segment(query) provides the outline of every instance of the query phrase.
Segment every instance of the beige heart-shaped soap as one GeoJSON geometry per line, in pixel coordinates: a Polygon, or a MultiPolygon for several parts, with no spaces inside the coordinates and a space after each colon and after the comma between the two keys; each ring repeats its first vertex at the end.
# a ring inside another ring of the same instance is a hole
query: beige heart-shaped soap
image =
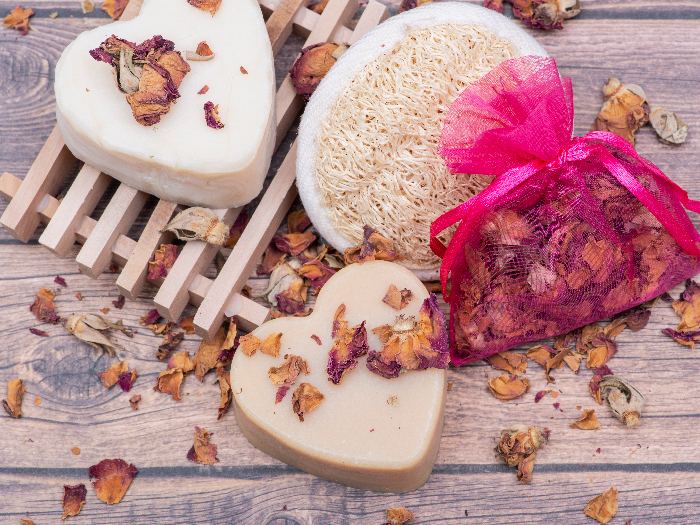
{"type": "Polygon", "coordinates": [[[335,314],[341,304],[346,306],[345,318],[351,328],[365,321],[369,351],[379,351],[383,344],[372,328],[394,323],[399,314],[418,319],[421,306],[429,294],[418,278],[402,266],[390,262],[374,261],[363,264],[353,264],[341,270],[324,285],[310,316],[299,318],[290,317],[273,320],[261,326],[252,333],[262,341],[273,334],[281,333],[281,347],[277,358],[259,351],[249,357],[239,348],[232,361],[231,374],[236,421],[243,433],[253,445],[277,459],[317,476],[350,486],[384,492],[404,492],[417,489],[428,479],[436,458],[443,425],[446,387],[446,372],[442,369],[409,370],[390,380],[374,373],[366,367],[366,357],[359,357],[357,367],[346,372],[338,385],[330,382],[326,370],[333,341],[331,336],[335,314]],[[275,404],[278,387],[268,377],[269,368],[281,365],[286,354],[298,355],[308,363],[310,374],[300,373],[281,402],[275,404]],[[293,409],[293,393],[303,382],[315,387],[325,397],[319,405],[304,415],[303,423],[293,409]],[[382,301],[393,283],[399,290],[410,289],[412,297],[407,306],[398,311],[382,301]]]}
{"type": "Polygon", "coordinates": [[[170,201],[213,208],[229,208],[247,203],[260,192],[273,153],[275,134],[275,77],[271,46],[257,0],[224,0],[214,16],[189,4],[186,0],[145,0],[139,15],[133,20],[113,23],[82,33],[64,51],[57,65],[55,85],[57,121],[66,144],[76,157],[131,186],[170,201]],[[215,57],[207,61],[189,61],[190,69],[178,89],[180,96],[156,125],[144,126],[135,120],[125,94],[118,89],[111,66],[90,56],[89,51],[99,47],[111,34],[138,45],[158,34],[171,41],[184,58],[187,51],[196,51],[199,43],[205,40],[215,57]],[[206,125],[204,106],[209,101],[218,106],[218,113],[224,127],[216,130],[206,125]],[[206,93],[198,94],[204,86],[209,86],[206,93]]]}

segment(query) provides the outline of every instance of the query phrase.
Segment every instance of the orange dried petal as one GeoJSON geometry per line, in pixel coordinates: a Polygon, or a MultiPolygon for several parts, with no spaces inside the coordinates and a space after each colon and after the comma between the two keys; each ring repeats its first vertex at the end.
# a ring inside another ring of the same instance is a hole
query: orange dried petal
{"type": "Polygon", "coordinates": [[[119,503],[125,494],[132,480],[138,471],[133,464],[128,464],[122,459],[106,459],[89,468],[89,474],[90,480],[93,485],[98,498],[109,504],[119,503]]]}

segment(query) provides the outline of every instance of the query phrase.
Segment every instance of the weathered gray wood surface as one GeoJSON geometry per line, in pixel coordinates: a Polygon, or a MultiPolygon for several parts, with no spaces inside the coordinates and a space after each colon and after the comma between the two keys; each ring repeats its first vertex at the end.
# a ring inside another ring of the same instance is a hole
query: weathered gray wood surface
{"type": "MultiPolygon", "coordinates": [[[[485,373],[492,377],[501,373],[481,364],[450,370],[446,425],[434,474],[423,488],[406,495],[385,495],[350,489],[314,478],[277,462],[252,447],[238,431],[232,412],[216,422],[219,392],[210,373],[201,384],[192,375],[183,383],[181,403],[152,391],[155,376],[165,367],[153,357],[160,338],[138,326],[138,318],[151,308],[152,286],[143,298],[116,311],[110,302],[117,297],[116,274],[106,273],[94,281],[77,272],[74,249],[66,260],[59,260],[34,241],[24,246],[2,230],[0,234],[0,394],[5,398],[5,381],[22,377],[27,388],[22,418],[15,420],[0,414],[0,522],[15,523],[28,512],[36,524],[60,522],[62,484],[88,483],[87,468],[104,458],[122,457],[140,469],[123,502],[107,508],[88,486],[88,502],[72,523],[188,524],[193,523],[300,524],[380,524],[386,508],[405,504],[417,514],[416,523],[524,524],[594,523],[582,513],[588,499],[614,485],[620,492],[618,516],[610,523],[700,523],[700,416],[699,351],[682,347],[659,332],[678,321],[666,303],[654,309],[649,326],[634,335],[627,330],[618,337],[619,351],[610,364],[614,371],[642,388],[649,402],[640,429],[623,428],[606,406],[598,407],[587,392],[591,371],[556,371],[559,411],[548,396],[535,405],[533,393],[546,387],[543,371],[531,362],[527,374],[533,389],[519,402],[500,403],[487,392],[485,373]],[[52,286],[55,274],[69,282],[55,302],[60,315],[111,308],[110,316],[140,329],[135,338],[115,337],[128,349],[119,356],[140,372],[131,393],[104,389],[97,377],[112,361],[73,339],[59,326],[41,325],[52,337],[40,339],[27,330],[39,324],[27,310],[38,288],[52,286]],[[520,486],[513,471],[496,460],[492,451],[501,429],[515,422],[544,425],[553,430],[551,443],[539,453],[532,485],[520,486]],[[213,467],[197,467],[185,459],[196,424],[212,432],[221,462],[213,467]],[[603,428],[597,431],[571,430],[568,425],[581,414],[577,407],[595,408],[603,428]],[[143,395],[138,412],[131,409],[128,400],[132,393],[143,395]],[[82,448],[79,457],[69,451],[74,445],[82,448]]],[[[696,198],[700,198],[696,159],[700,151],[700,86],[700,5],[694,1],[586,0],[581,18],[568,21],[563,32],[532,32],[557,61],[563,74],[573,77],[577,135],[585,134],[602,101],[601,87],[610,75],[641,84],[652,102],[678,112],[692,128],[688,142],[680,147],[663,146],[648,127],[638,132],[638,152],[654,162],[696,198]]],[[[109,21],[99,12],[83,18],[76,0],[38,0],[24,6],[37,10],[29,36],[0,28],[0,168],[22,178],[54,125],[53,69],[62,49],[81,31],[109,21]],[[47,16],[55,10],[61,15],[54,21],[47,16]]],[[[288,68],[301,41],[294,38],[277,59],[279,79],[288,68]]],[[[180,347],[194,352],[200,341],[189,335],[180,347]]],[[[250,278],[254,294],[264,290],[266,279],[250,278]]],[[[0,15],[17,4],[1,0],[0,15]]],[[[276,155],[272,173],[284,157],[276,155]]]]}

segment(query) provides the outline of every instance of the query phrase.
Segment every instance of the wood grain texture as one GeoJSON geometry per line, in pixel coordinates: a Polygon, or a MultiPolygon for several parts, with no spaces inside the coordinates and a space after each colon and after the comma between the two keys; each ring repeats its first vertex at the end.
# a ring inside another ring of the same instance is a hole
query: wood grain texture
{"type": "MultiPolygon", "coordinates": [[[[86,483],[89,497],[83,511],[70,523],[167,524],[215,523],[379,525],[385,508],[404,504],[417,514],[416,524],[595,524],[582,513],[587,501],[613,485],[619,490],[619,511],[612,523],[686,524],[700,522],[700,442],[696,429],[700,420],[699,350],[682,347],[660,333],[663,328],[677,324],[676,314],[664,303],[653,310],[649,326],[635,334],[625,330],[618,338],[619,351],[609,364],[615,373],[641,387],[648,400],[641,428],[623,428],[606,406],[596,405],[586,390],[591,372],[583,369],[577,376],[565,369],[553,373],[560,396],[534,403],[534,393],[546,387],[542,368],[529,362],[527,375],[533,387],[521,400],[501,403],[487,393],[485,372],[491,378],[501,373],[482,363],[450,370],[446,423],[435,471],[423,489],[397,496],[348,489],[293,470],[251,447],[238,430],[231,412],[216,422],[219,392],[211,372],[201,383],[191,376],[183,382],[181,403],[152,390],[156,375],[166,367],[153,356],[160,339],[138,324],[138,318],[152,308],[156,288],[147,283],[142,298],[114,310],[117,274],[108,272],[93,280],[77,272],[75,246],[62,261],[35,243],[24,245],[0,229],[0,288],[3,300],[0,304],[0,389],[7,380],[24,377],[27,390],[20,420],[0,415],[0,522],[16,523],[28,513],[37,524],[60,522],[62,484],[86,483]],[[104,389],[96,376],[113,361],[75,340],[60,327],[37,323],[27,309],[39,287],[59,288],[52,282],[57,273],[69,282],[56,301],[59,315],[111,308],[108,317],[139,329],[133,340],[118,334],[114,338],[127,349],[118,356],[140,372],[131,393],[104,389]],[[517,483],[513,470],[498,462],[492,451],[501,428],[518,421],[552,428],[552,441],[540,451],[531,486],[517,483]],[[87,467],[107,457],[123,457],[141,470],[121,504],[108,507],[97,499],[87,480],[87,467]],[[214,433],[221,461],[213,467],[198,467],[185,460],[196,424],[214,433]],[[582,413],[576,407],[595,408],[603,429],[596,431],[571,430],[568,425],[582,413]],[[132,411],[127,400],[134,393],[144,396],[138,411],[132,411]],[[49,338],[36,337],[27,330],[34,325],[51,333],[49,338]],[[74,445],[82,449],[80,457],[69,452],[74,445]],[[36,395],[43,397],[40,405],[32,405],[36,395]],[[74,297],[79,290],[85,298],[82,302],[74,297]]],[[[652,102],[678,112],[691,128],[687,143],[677,148],[661,144],[648,126],[637,133],[637,150],[698,199],[700,194],[696,160],[700,152],[700,107],[699,7],[694,0],[586,0],[581,18],[568,21],[561,32],[531,32],[556,60],[563,74],[573,77],[577,135],[585,134],[602,102],[601,86],[611,76],[642,85],[652,102]],[[647,12],[658,18],[641,19],[647,12]]],[[[39,11],[27,38],[0,27],[0,169],[23,178],[53,126],[53,69],[60,52],[78,32],[109,20],[80,16],[75,1],[39,0],[27,6],[39,11]],[[75,18],[46,19],[54,7],[75,13],[75,18]]],[[[297,47],[285,46],[276,59],[278,84],[284,78],[303,40],[291,35],[297,47]]],[[[294,126],[273,161],[269,179],[280,166],[295,133],[294,126]]],[[[265,288],[268,279],[253,277],[246,280],[256,296],[265,288]]],[[[190,334],[179,348],[195,353],[200,338],[190,334]]],[[[106,206],[103,199],[94,216],[98,218],[106,206]]],[[[216,270],[209,266],[204,275],[213,279],[216,270]]],[[[16,3],[0,2],[9,11],[16,3]]],[[[396,14],[398,1],[387,5],[396,14]]]]}

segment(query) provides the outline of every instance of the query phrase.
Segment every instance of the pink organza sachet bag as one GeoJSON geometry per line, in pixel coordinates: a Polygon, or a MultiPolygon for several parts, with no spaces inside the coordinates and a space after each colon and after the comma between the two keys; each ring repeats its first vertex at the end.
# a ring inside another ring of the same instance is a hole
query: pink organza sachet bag
{"type": "Polygon", "coordinates": [[[441,275],[443,294],[451,307],[451,362],[456,366],[486,357],[525,342],[562,334],[646,302],[699,272],[700,239],[684,208],[700,213],[700,202],[688,200],[688,194],[648,161],[640,157],[626,140],[607,132],[593,132],[573,139],[573,96],[570,78],[560,78],[554,59],[528,56],[505,62],[466,89],[450,108],[442,132],[439,151],[453,173],[475,173],[497,177],[477,196],[438,218],[431,227],[431,249],[442,258],[441,275]],[[436,238],[443,230],[460,222],[447,248],[436,238]],[[446,291],[448,275],[451,279],[451,296],[446,291]]]}

